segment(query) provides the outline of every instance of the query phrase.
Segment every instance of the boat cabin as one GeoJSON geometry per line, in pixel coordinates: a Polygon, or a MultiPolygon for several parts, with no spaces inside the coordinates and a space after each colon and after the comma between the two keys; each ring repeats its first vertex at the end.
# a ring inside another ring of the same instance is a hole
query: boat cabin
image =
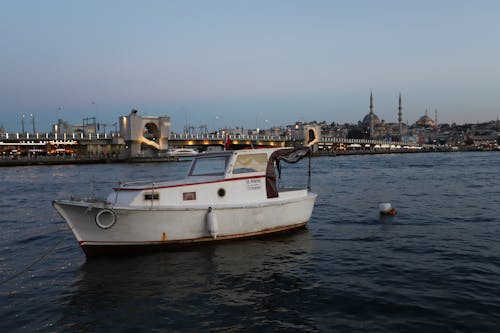
{"type": "Polygon", "coordinates": [[[222,204],[238,204],[246,202],[257,202],[268,199],[277,198],[279,194],[277,189],[275,165],[279,165],[280,161],[295,162],[308,154],[310,148],[302,147],[300,148],[273,148],[216,152],[198,154],[193,158],[185,178],[181,180],[152,183],[132,183],[124,184],[109,195],[108,200],[116,205],[159,206],[190,206],[222,204]]]}

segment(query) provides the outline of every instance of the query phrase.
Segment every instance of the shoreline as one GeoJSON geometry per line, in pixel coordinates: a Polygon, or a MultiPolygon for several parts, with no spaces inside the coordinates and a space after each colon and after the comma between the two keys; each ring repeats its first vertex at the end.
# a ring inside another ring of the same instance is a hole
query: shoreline
{"type": "Polygon", "coordinates": [[[146,158],[127,158],[123,159],[117,158],[90,158],[60,157],[54,158],[38,157],[36,158],[4,159],[0,159],[0,167],[30,166],[38,166],[61,165],[71,165],[94,164],[126,163],[153,163],[176,162],[181,160],[177,157],[146,158]]]}
{"type": "MultiPolygon", "coordinates": [[[[98,158],[52,157],[37,157],[35,158],[5,159],[0,159],[0,167],[33,166],[66,165],[97,164],[124,163],[154,163],[177,162],[184,162],[188,160],[181,157],[166,157],[144,158],[98,158]]],[[[313,153],[313,157],[332,157],[341,156],[364,155],[395,154],[406,154],[429,153],[437,152],[442,153],[471,152],[485,152],[483,151],[495,152],[500,150],[484,150],[471,148],[473,149],[468,149],[452,150],[448,149],[444,150],[437,149],[419,150],[357,150],[335,151],[317,151],[313,153]]]]}

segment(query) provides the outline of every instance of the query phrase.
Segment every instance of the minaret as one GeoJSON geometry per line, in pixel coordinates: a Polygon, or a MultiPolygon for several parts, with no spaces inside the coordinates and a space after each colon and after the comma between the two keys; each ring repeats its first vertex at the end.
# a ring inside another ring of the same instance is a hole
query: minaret
{"type": "Polygon", "coordinates": [[[373,96],[371,91],[370,96],[370,107],[369,105],[370,109],[370,114],[373,114],[373,96]]]}
{"type": "Polygon", "coordinates": [[[437,129],[438,123],[438,115],[437,117],[438,113],[437,109],[435,109],[435,126],[437,129]]]}
{"type": "Polygon", "coordinates": [[[370,135],[373,136],[374,130],[374,120],[373,103],[373,96],[371,91],[370,96],[370,135]]]}
{"type": "Polygon", "coordinates": [[[403,134],[403,125],[402,104],[402,100],[401,93],[399,93],[399,101],[398,112],[399,130],[400,138],[402,138],[403,134]]]}

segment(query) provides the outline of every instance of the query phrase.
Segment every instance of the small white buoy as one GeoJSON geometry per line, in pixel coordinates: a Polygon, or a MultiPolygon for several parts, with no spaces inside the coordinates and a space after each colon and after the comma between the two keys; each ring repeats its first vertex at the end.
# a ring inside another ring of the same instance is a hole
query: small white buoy
{"type": "Polygon", "coordinates": [[[393,208],[392,208],[390,203],[380,203],[379,206],[379,210],[381,215],[394,215],[396,214],[396,210],[393,208]]]}
{"type": "Polygon", "coordinates": [[[381,203],[380,202],[379,207],[380,212],[384,212],[388,211],[392,208],[390,203],[381,203]]]}
{"type": "Polygon", "coordinates": [[[212,237],[215,239],[217,236],[218,226],[216,218],[216,215],[212,207],[210,207],[208,208],[207,217],[207,225],[208,231],[211,237],[212,237]]]}

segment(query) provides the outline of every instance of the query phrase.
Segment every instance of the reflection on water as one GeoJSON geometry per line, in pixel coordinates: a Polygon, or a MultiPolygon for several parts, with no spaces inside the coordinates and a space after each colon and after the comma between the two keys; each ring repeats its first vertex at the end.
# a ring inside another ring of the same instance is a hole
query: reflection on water
{"type": "Polygon", "coordinates": [[[295,310],[279,308],[284,297],[289,297],[291,302],[300,302],[300,290],[315,287],[310,271],[311,241],[310,232],[306,229],[287,234],[271,236],[264,239],[244,240],[172,252],[164,252],[124,258],[104,258],[87,261],[81,268],[81,276],[75,284],[75,290],[65,301],[62,320],[56,325],[77,331],[100,329],[111,329],[130,328],[132,319],[132,327],[140,328],[142,322],[169,323],[170,328],[182,330],[210,329],[214,325],[220,328],[221,320],[226,323],[228,329],[265,325],[266,320],[273,320],[273,312],[280,312],[281,327],[308,327],[307,319],[301,318],[300,309],[295,310]],[[82,319],[82,310],[87,313],[82,319]],[[289,318],[290,322],[282,319],[289,318]]]}

